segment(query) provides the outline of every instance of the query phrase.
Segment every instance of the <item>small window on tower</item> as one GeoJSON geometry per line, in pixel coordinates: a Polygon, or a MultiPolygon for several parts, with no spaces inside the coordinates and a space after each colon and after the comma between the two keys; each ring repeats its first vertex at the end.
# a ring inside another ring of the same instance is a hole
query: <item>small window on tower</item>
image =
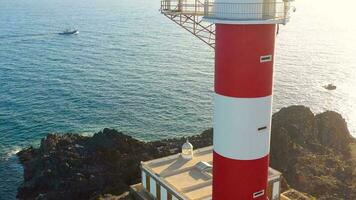
{"type": "Polygon", "coordinates": [[[260,127],[259,126],[258,131],[262,131],[267,129],[267,126],[263,126],[265,127],[260,127]]]}
{"type": "Polygon", "coordinates": [[[264,55],[266,56],[261,56],[260,59],[261,64],[262,63],[267,62],[271,62],[272,60],[272,55],[264,55]]]}
{"type": "Polygon", "coordinates": [[[262,196],[266,193],[264,192],[266,191],[263,190],[253,193],[253,197],[254,199],[262,196]]]}

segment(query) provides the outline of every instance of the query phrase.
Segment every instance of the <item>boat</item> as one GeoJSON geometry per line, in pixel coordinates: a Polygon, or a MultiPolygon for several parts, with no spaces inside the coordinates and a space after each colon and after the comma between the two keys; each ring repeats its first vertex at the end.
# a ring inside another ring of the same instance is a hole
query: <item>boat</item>
{"type": "Polygon", "coordinates": [[[65,31],[58,33],[61,35],[68,35],[79,34],[79,30],[77,29],[68,29],[64,30],[65,31]]]}
{"type": "Polygon", "coordinates": [[[330,90],[335,90],[337,87],[336,86],[332,84],[330,84],[323,86],[325,89],[330,90]]]}

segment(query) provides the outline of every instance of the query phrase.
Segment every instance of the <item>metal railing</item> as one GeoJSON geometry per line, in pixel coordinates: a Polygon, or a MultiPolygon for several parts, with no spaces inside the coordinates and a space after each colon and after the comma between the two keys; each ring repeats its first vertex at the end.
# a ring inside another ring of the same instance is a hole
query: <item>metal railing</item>
{"type": "Polygon", "coordinates": [[[206,6],[205,5],[206,2],[203,0],[202,1],[198,0],[165,0],[161,1],[161,12],[166,13],[173,13],[192,14],[202,16],[204,15],[206,6]]]}
{"type": "Polygon", "coordinates": [[[271,23],[280,23],[284,24],[289,20],[291,6],[289,0],[253,0],[258,3],[245,2],[237,3],[227,3],[215,2],[211,0],[162,0],[160,10],[162,14],[213,48],[215,48],[215,26],[214,21],[219,20],[238,21],[250,23],[254,21],[260,22],[266,20],[271,20],[271,23]],[[211,20],[203,20],[205,19],[213,19],[211,20]]]}
{"type": "Polygon", "coordinates": [[[207,0],[163,0],[161,3],[161,13],[172,13],[189,14],[193,15],[202,16],[209,19],[228,20],[238,20],[243,21],[256,20],[280,20],[284,21],[289,19],[291,6],[289,0],[266,0],[259,2],[261,0],[256,0],[257,3],[252,2],[230,3],[224,3],[207,0]]]}
{"type": "Polygon", "coordinates": [[[266,1],[262,3],[219,3],[212,1],[206,1],[204,5],[205,6],[204,11],[204,17],[209,19],[230,20],[248,21],[253,20],[257,21],[262,20],[285,20],[289,19],[290,13],[290,2],[281,0],[279,1],[266,1]]]}
{"type": "Polygon", "coordinates": [[[160,10],[162,14],[189,32],[194,35],[208,45],[213,48],[215,47],[215,24],[208,22],[204,21],[203,19],[205,11],[205,0],[161,0],[161,6],[160,10]]]}

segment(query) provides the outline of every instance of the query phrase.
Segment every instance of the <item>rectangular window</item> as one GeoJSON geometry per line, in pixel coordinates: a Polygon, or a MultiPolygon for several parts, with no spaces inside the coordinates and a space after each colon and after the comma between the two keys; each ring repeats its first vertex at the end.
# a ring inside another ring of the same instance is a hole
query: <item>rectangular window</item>
{"type": "Polygon", "coordinates": [[[156,182],[156,198],[157,200],[161,200],[161,189],[160,185],[156,182]]]}
{"type": "Polygon", "coordinates": [[[253,197],[254,199],[262,196],[266,193],[264,192],[266,191],[263,190],[253,193],[253,197]]]}
{"type": "Polygon", "coordinates": [[[161,189],[161,200],[167,200],[168,198],[168,194],[167,196],[168,192],[166,188],[162,186],[161,189]]]}
{"type": "Polygon", "coordinates": [[[258,128],[258,131],[266,130],[267,128],[267,126],[262,127],[258,128]]]}
{"type": "Polygon", "coordinates": [[[272,184],[270,180],[268,183],[267,191],[267,195],[269,200],[275,200],[272,198],[272,194],[273,188],[272,190],[273,184],[273,182],[272,184]]]}
{"type": "Polygon", "coordinates": [[[157,197],[156,192],[157,187],[156,189],[156,183],[155,179],[151,177],[150,182],[150,191],[151,195],[152,195],[156,198],[157,197]]]}
{"type": "Polygon", "coordinates": [[[267,62],[271,62],[272,60],[272,55],[264,55],[266,56],[261,56],[260,59],[261,64],[262,63],[267,62]]]}
{"type": "Polygon", "coordinates": [[[150,191],[150,176],[146,174],[146,189],[149,193],[150,191]]]}

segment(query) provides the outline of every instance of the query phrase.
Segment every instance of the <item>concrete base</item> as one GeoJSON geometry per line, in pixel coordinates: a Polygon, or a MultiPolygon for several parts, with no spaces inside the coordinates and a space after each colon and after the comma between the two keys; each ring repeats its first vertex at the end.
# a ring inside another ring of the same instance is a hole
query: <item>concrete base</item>
{"type": "Polygon", "coordinates": [[[280,196],[280,200],[311,200],[313,199],[300,192],[293,189],[290,189],[290,190],[283,192],[280,196]]]}

